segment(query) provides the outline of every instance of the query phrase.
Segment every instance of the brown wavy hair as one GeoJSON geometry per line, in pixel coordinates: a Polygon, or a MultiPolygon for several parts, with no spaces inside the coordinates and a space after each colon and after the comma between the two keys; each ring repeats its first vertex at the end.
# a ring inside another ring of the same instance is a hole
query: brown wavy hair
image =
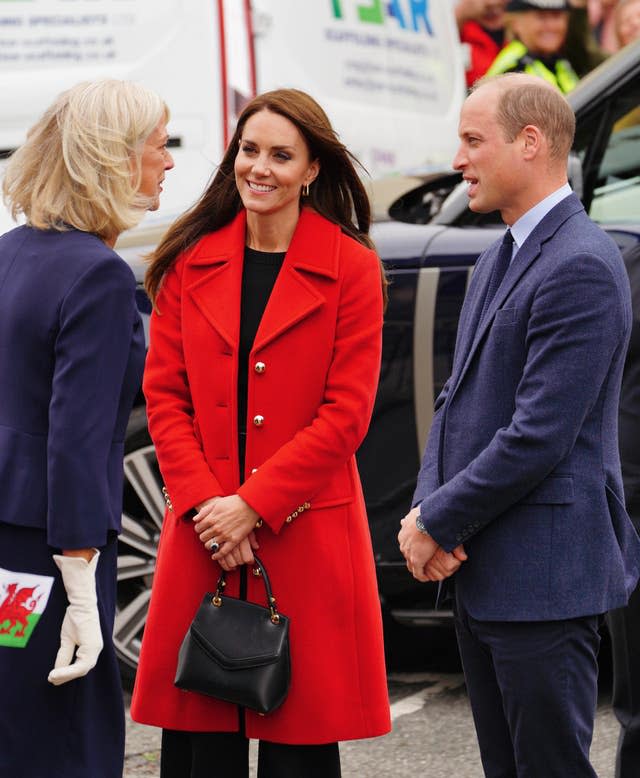
{"type": "MultiPolygon", "coordinates": [[[[306,141],[311,159],[320,162],[320,172],[310,188],[309,195],[304,197],[304,203],[332,222],[340,226],[343,232],[369,248],[374,248],[369,235],[371,212],[368,196],[357,171],[360,164],[337,137],[325,112],[311,96],[302,91],[293,89],[279,89],[257,96],[248,103],[240,115],[235,131],[222,160],[210,184],[197,202],[171,226],[153,253],[149,256],[150,264],[145,277],[145,288],[154,305],[164,276],[172,266],[179,254],[190,247],[204,235],[217,230],[231,222],[243,206],[235,181],[234,166],[244,126],[249,118],[260,111],[267,110],[285,117],[294,124],[306,141]]],[[[385,304],[387,283],[381,263],[381,276],[385,304]]]]}

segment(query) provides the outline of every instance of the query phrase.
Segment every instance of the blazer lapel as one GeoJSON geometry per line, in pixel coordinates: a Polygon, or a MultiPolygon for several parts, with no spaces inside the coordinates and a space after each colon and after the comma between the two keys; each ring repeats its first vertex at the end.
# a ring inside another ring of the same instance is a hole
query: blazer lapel
{"type": "Polygon", "coordinates": [[[303,209],[283,264],[261,320],[254,343],[253,350],[259,350],[323,305],[326,299],[311,276],[321,276],[334,280],[338,279],[340,228],[307,209],[303,209]]]}
{"type": "Polygon", "coordinates": [[[476,333],[484,300],[489,282],[493,265],[496,260],[499,244],[497,243],[487,249],[477,262],[473,272],[470,285],[461,312],[456,340],[453,369],[454,376],[465,363],[476,333]]]}
{"type": "Polygon", "coordinates": [[[483,319],[479,321],[475,333],[470,353],[474,351],[490,326],[497,310],[501,307],[517,282],[533,261],[539,256],[541,249],[540,241],[535,239],[535,230],[525,242],[514,257],[505,275],[501,284],[490,303],[483,319]]]}
{"type": "Polygon", "coordinates": [[[185,287],[202,314],[209,323],[234,351],[238,349],[240,317],[240,303],[246,220],[244,211],[241,211],[232,222],[217,232],[205,236],[199,243],[187,262],[191,279],[185,287]]]}
{"type": "MultiPolygon", "coordinates": [[[[578,198],[573,194],[556,205],[535,228],[515,255],[499,288],[489,306],[483,321],[479,321],[480,312],[490,273],[486,272],[482,285],[479,285],[474,310],[470,313],[465,342],[471,344],[466,353],[454,389],[460,384],[475,353],[491,325],[496,312],[503,304],[525,272],[540,255],[544,243],[551,238],[568,218],[584,208],[578,198]]],[[[499,242],[492,246],[494,262],[499,248],[499,242]]],[[[489,269],[494,263],[487,263],[489,269]]]]}

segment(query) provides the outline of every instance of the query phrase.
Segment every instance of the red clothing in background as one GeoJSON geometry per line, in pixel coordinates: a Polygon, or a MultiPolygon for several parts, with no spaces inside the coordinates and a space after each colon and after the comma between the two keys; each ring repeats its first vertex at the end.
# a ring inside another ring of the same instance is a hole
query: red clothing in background
{"type": "Polygon", "coordinates": [[[463,26],[460,35],[461,42],[468,45],[470,50],[470,65],[466,72],[466,82],[468,87],[472,86],[475,81],[484,75],[502,48],[482,26],[474,21],[468,21],[463,26]]]}

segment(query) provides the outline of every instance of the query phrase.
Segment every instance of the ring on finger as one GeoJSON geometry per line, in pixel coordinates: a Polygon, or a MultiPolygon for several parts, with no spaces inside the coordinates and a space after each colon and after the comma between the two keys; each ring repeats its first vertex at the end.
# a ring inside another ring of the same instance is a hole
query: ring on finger
{"type": "Polygon", "coordinates": [[[213,553],[217,553],[220,547],[220,543],[214,538],[210,542],[209,546],[209,550],[213,552],[213,553]]]}

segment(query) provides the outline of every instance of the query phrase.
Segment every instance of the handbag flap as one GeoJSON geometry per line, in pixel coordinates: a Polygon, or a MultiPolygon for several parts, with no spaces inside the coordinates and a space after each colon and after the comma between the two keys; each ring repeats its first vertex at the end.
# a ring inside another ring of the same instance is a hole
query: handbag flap
{"type": "Polygon", "coordinates": [[[287,649],[288,618],[279,613],[279,624],[272,623],[269,609],[255,604],[227,596],[222,598],[222,603],[219,607],[212,604],[213,595],[207,593],[190,627],[191,636],[211,658],[226,669],[240,669],[264,665],[277,661],[287,649]]]}

